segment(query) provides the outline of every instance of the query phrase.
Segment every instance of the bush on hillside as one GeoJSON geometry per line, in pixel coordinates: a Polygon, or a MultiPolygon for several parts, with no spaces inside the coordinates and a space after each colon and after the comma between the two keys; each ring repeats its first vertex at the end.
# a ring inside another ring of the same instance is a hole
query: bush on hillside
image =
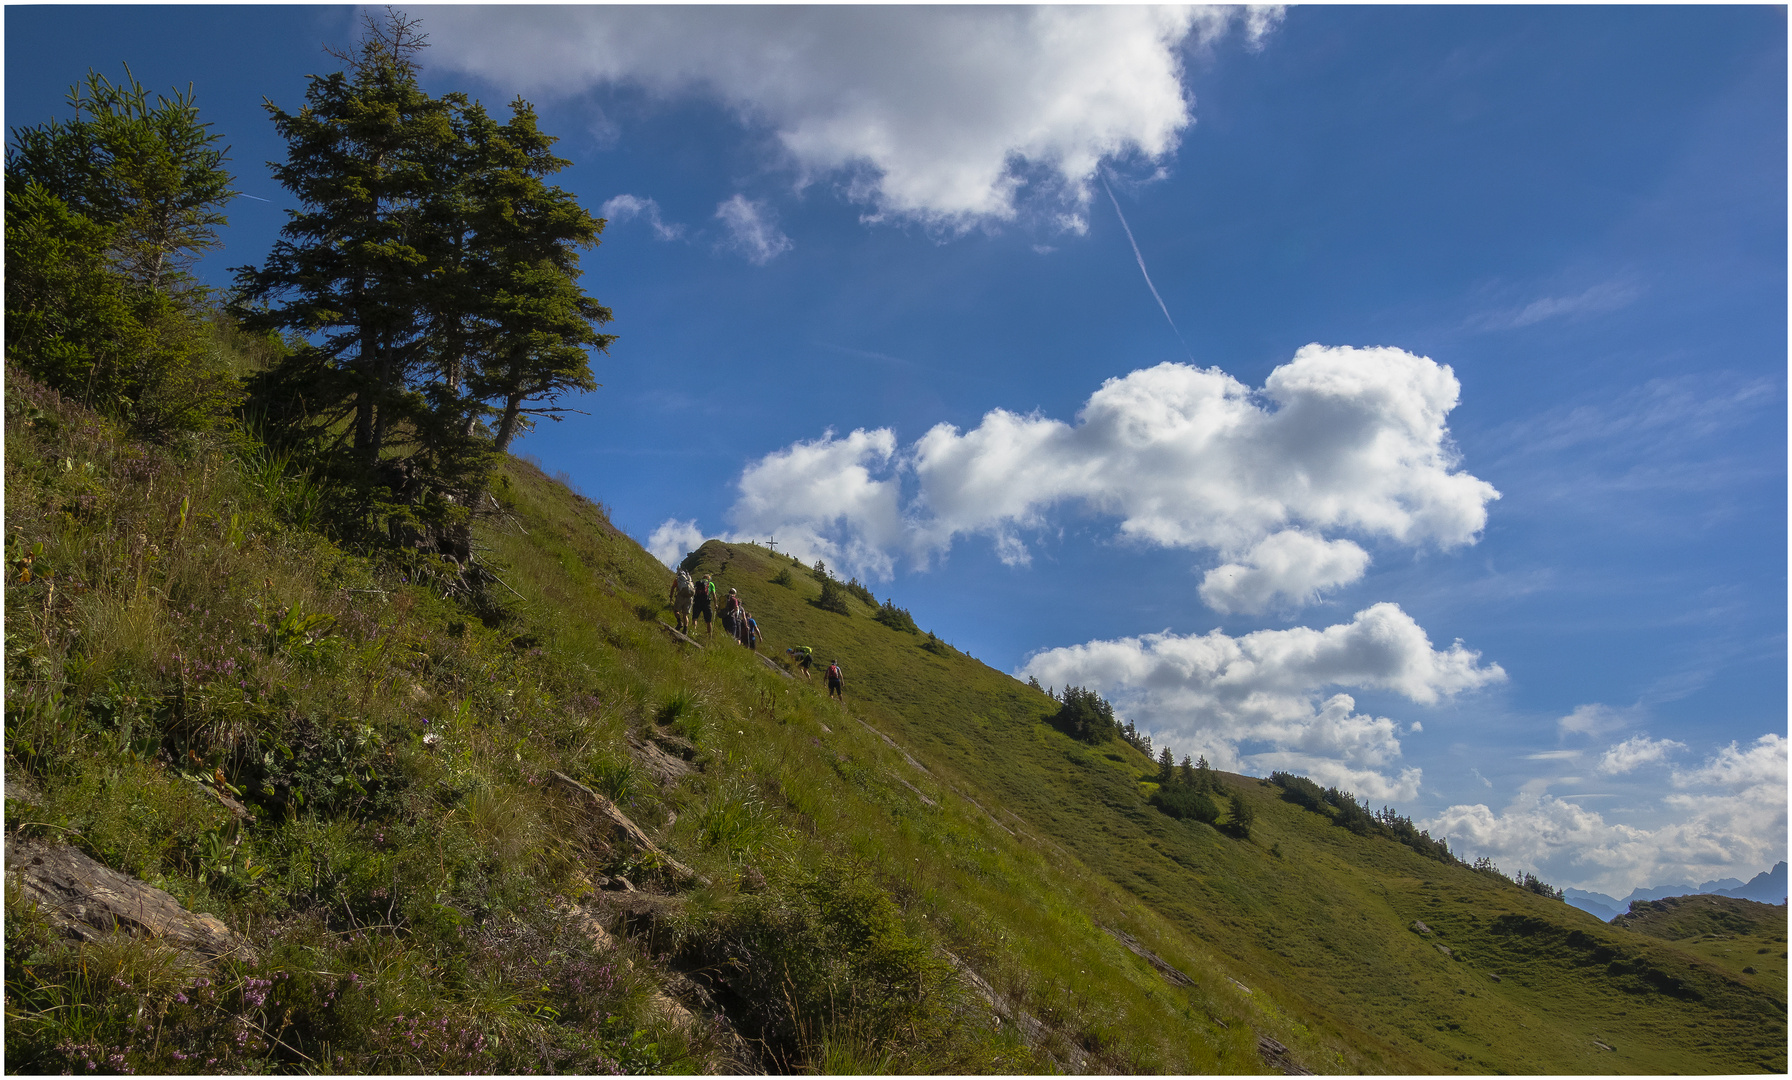
{"type": "Polygon", "coordinates": [[[853,576],[844,587],[846,591],[867,605],[873,607],[877,607],[877,601],[869,589],[859,582],[857,578],[853,576]]]}
{"type": "MultiPolygon", "coordinates": [[[[1281,771],[1271,773],[1270,781],[1282,789],[1284,799],[1317,813],[1332,816],[1331,808],[1336,808],[1335,822],[1360,835],[1382,835],[1406,846],[1424,856],[1448,863],[1460,864],[1444,840],[1431,838],[1427,831],[1418,829],[1411,820],[1387,807],[1373,814],[1352,793],[1335,788],[1322,788],[1308,778],[1281,771]]],[[[1497,874],[1497,869],[1478,863],[1472,868],[1497,874]]]]}
{"type": "Polygon", "coordinates": [[[1239,794],[1233,793],[1229,798],[1229,817],[1228,830],[1240,838],[1248,838],[1254,823],[1254,810],[1239,794]]]}
{"type": "Polygon", "coordinates": [[[878,622],[892,629],[913,634],[920,633],[918,626],[907,609],[897,607],[887,598],[874,616],[878,622]]]}
{"type": "Polygon", "coordinates": [[[1313,811],[1326,814],[1327,803],[1324,790],[1317,784],[1305,777],[1281,771],[1276,771],[1271,774],[1270,780],[1283,790],[1283,799],[1313,811]]]}
{"type": "Polygon", "coordinates": [[[847,591],[841,584],[831,579],[823,579],[820,596],[812,603],[820,609],[842,615],[851,615],[846,602],[847,591]]]}
{"type": "Polygon", "coordinates": [[[1527,872],[1522,871],[1514,881],[1519,887],[1538,895],[1557,900],[1564,900],[1563,890],[1551,886],[1540,878],[1527,872]]]}
{"type": "Polygon", "coordinates": [[[1114,737],[1117,731],[1112,705],[1094,691],[1068,685],[1063,691],[1061,708],[1048,720],[1054,727],[1072,737],[1088,743],[1098,743],[1114,737]]]}
{"type": "Polygon", "coordinates": [[[777,574],[770,579],[770,583],[786,587],[792,587],[793,583],[793,579],[787,566],[779,570],[777,574]]]}
{"type": "Polygon", "coordinates": [[[1219,807],[1209,795],[1182,784],[1171,784],[1162,787],[1150,797],[1149,802],[1165,814],[1178,819],[1190,819],[1212,824],[1219,818],[1219,807]]]}

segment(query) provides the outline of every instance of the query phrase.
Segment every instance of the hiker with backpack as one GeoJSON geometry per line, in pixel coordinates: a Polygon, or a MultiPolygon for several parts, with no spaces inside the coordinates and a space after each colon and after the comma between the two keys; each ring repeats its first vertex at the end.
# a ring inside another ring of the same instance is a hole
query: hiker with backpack
{"type": "Polygon", "coordinates": [[[696,585],[688,571],[680,569],[677,573],[671,587],[669,598],[673,605],[673,611],[678,632],[689,635],[691,631],[692,608],[697,590],[696,585]]]}
{"type": "Polygon", "coordinates": [[[843,673],[837,659],[831,663],[826,672],[827,688],[829,696],[837,699],[844,703],[843,690],[843,673]]]}
{"type": "Polygon", "coordinates": [[[730,588],[723,603],[724,611],[725,627],[738,642],[744,643],[744,623],[745,611],[743,603],[735,588],[730,588]]]}
{"type": "Polygon", "coordinates": [[[704,618],[709,636],[713,640],[713,628],[715,587],[710,575],[704,575],[696,584],[696,592],[693,611],[695,615],[704,618]]]}
{"type": "Polygon", "coordinates": [[[744,619],[746,644],[748,648],[756,652],[761,635],[759,626],[754,618],[749,614],[744,619]]]}
{"type": "Polygon", "coordinates": [[[813,661],[813,651],[811,647],[801,645],[786,649],[787,654],[791,655],[799,666],[802,676],[806,680],[810,678],[810,668],[813,661]]]}

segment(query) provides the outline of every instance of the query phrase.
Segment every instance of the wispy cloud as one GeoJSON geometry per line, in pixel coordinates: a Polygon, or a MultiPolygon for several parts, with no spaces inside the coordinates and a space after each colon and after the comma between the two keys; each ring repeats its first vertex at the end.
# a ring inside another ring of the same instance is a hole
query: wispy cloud
{"type": "Polygon", "coordinates": [[[727,246],[739,252],[756,265],[763,265],[794,247],[794,242],[778,228],[765,204],[748,200],[744,195],[738,193],[717,206],[715,216],[728,230],[727,246]]]}
{"type": "Polygon", "coordinates": [[[1549,319],[1583,317],[1609,313],[1627,307],[1643,294],[1643,289],[1633,282],[1618,280],[1598,283],[1574,294],[1541,297],[1520,305],[1477,314],[1467,321],[1471,329],[1488,331],[1523,328],[1549,319]]]}
{"type": "Polygon", "coordinates": [[[669,224],[663,220],[660,208],[655,199],[639,197],[631,194],[621,194],[608,199],[600,208],[599,216],[612,223],[623,223],[635,218],[643,218],[648,222],[658,240],[669,241],[680,238],[684,232],[684,226],[675,223],[669,224]]]}

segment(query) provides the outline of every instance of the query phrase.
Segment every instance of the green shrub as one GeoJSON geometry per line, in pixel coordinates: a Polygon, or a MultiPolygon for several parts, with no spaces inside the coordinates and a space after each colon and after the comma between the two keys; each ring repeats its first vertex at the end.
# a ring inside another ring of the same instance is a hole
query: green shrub
{"type": "Polygon", "coordinates": [[[975,1030],[965,1030],[960,991],[951,966],[906,927],[899,907],[861,865],[832,861],[742,901],[708,928],[708,936],[692,945],[725,971],[728,984],[742,1004],[747,1035],[762,1044],[775,1072],[819,1071],[829,1063],[897,1072],[975,1072],[983,1054],[975,1030]]]}
{"type": "Polygon", "coordinates": [[[846,602],[847,590],[837,582],[830,579],[823,579],[820,596],[812,604],[822,610],[842,615],[849,615],[850,612],[846,602]]]}
{"type": "Polygon", "coordinates": [[[859,582],[857,578],[853,577],[844,586],[845,590],[865,604],[874,608],[878,606],[875,598],[869,589],[859,582]]]}
{"type": "Polygon", "coordinates": [[[1095,691],[1067,685],[1062,696],[1060,709],[1048,720],[1052,725],[1066,734],[1088,743],[1099,743],[1114,737],[1118,733],[1112,706],[1095,691]]]}
{"type": "Polygon", "coordinates": [[[1149,802],[1167,815],[1179,819],[1190,819],[1212,824],[1219,818],[1219,807],[1208,794],[1183,785],[1172,784],[1161,788],[1150,797],[1149,802]]]}
{"type": "Polygon", "coordinates": [[[1327,814],[1327,802],[1324,789],[1306,777],[1280,771],[1273,771],[1270,776],[1271,782],[1283,789],[1283,799],[1313,811],[1327,814]]]}
{"type": "Polygon", "coordinates": [[[897,607],[887,598],[874,615],[876,621],[892,629],[913,634],[919,634],[919,629],[908,609],[897,607]]]}
{"type": "Polygon", "coordinates": [[[793,579],[788,567],[783,567],[770,580],[771,583],[789,588],[793,586],[793,579]]]}
{"type": "Polygon", "coordinates": [[[1229,797],[1229,830],[1241,838],[1248,838],[1255,820],[1254,809],[1239,795],[1235,793],[1229,797]]]}

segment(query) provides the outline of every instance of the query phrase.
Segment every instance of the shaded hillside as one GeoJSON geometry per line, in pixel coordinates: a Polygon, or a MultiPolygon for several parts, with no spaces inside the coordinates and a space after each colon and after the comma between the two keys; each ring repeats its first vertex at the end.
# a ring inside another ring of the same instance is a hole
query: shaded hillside
{"type": "Polygon", "coordinates": [[[1787,988],[1787,905],[1772,906],[1745,899],[1710,895],[1695,895],[1631,903],[1629,911],[1613,920],[1615,924],[1638,933],[1675,942],[1681,949],[1704,959],[1748,984],[1768,988],[1784,996],[1787,988]]]}

